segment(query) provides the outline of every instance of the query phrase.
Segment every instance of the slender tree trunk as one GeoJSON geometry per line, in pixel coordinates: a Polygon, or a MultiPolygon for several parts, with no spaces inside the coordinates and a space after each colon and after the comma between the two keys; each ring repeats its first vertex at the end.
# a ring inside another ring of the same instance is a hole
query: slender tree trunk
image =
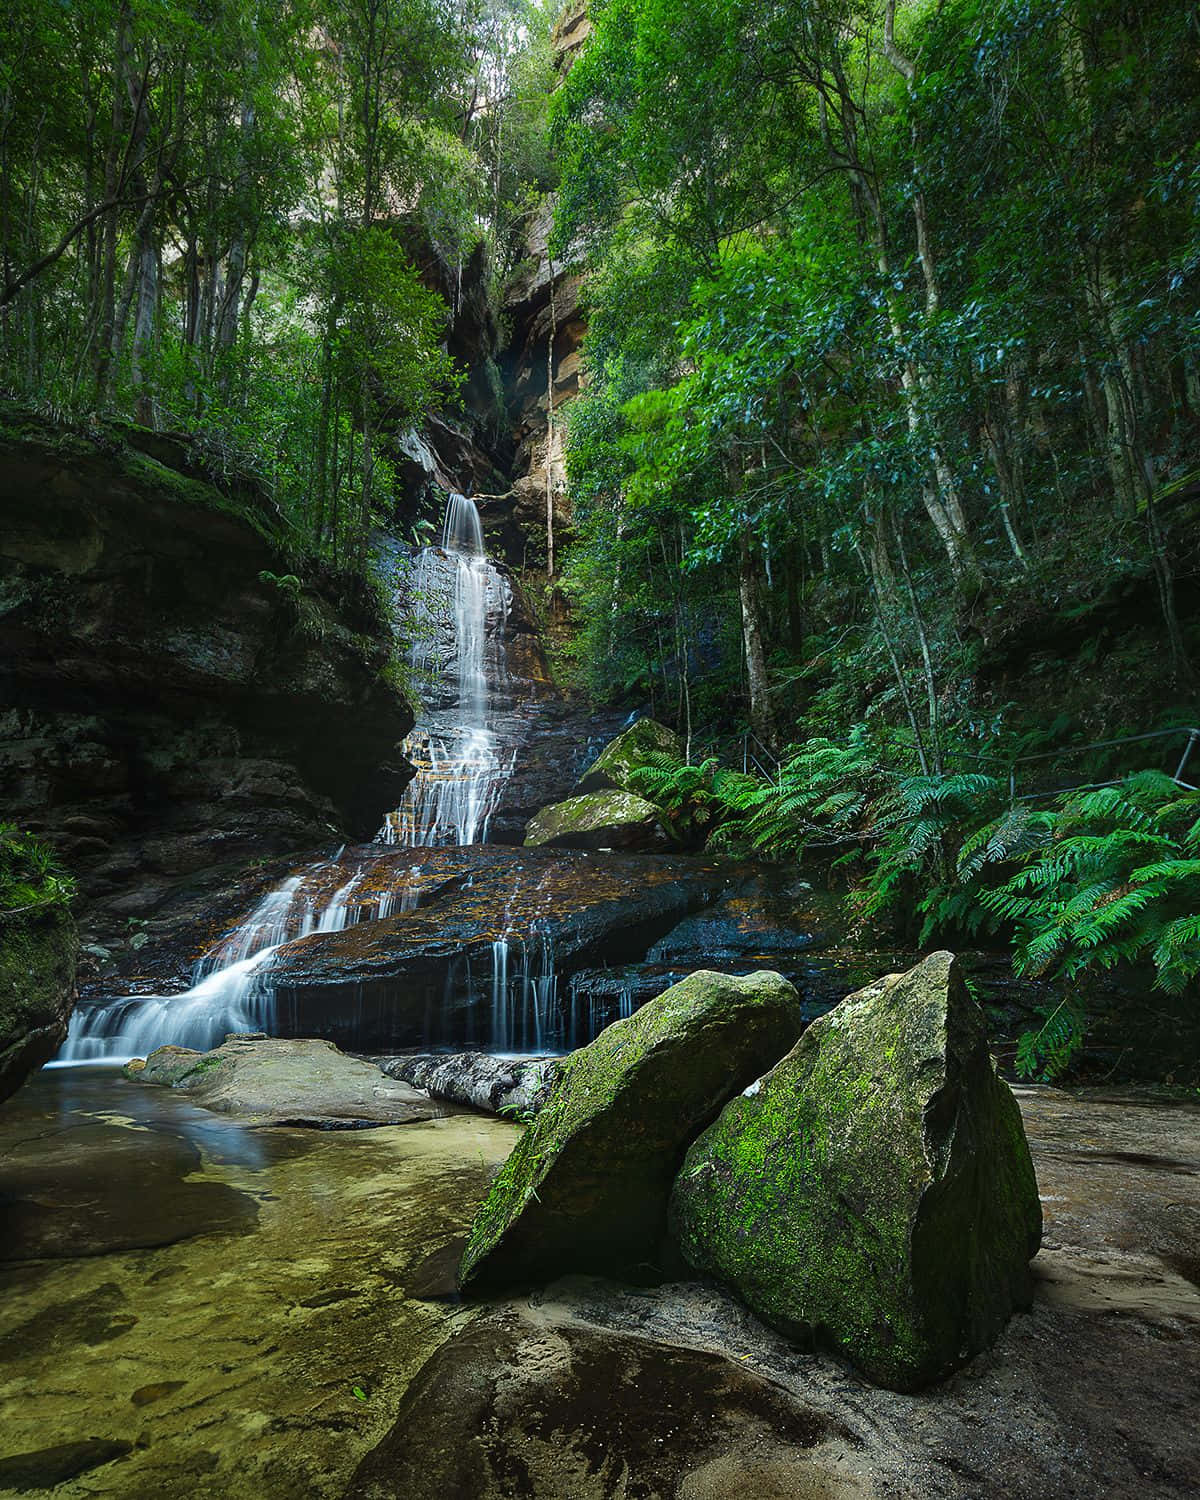
{"type": "Polygon", "coordinates": [[[139,255],[138,302],[133,334],[131,365],[132,382],[136,395],[135,418],[142,426],[152,427],[156,426],[156,410],[154,394],[146,364],[153,349],[159,293],[159,251],[151,232],[143,235],[139,255]]]}
{"type": "Polygon", "coordinates": [[[989,402],[986,406],[982,424],[982,432],[996,480],[998,493],[997,506],[1004,532],[1014,559],[1023,570],[1028,570],[1028,559],[1016,530],[1012,512],[1019,503],[1018,486],[1011,455],[1012,444],[1005,420],[989,402]]]}
{"type": "Polygon", "coordinates": [[[547,351],[547,425],[546,448],[546,514],[547,576],[553,579],[555,568],[554,505],[553,461],[555,434],[554,377],[554,351],[557,329],[554,277],[555,273],[553,259],[549,258],[549,310],[550,320],[547,351]]]}
{"type": "Polygon", "coordinates": [[[746,676],[749,700],[751,727],[764,746],[773,753],[779,749],[781,741],[771,698],[762,624],[759,573],[755,551],[744,528],[739,547],[738,579],[746,676]]]}

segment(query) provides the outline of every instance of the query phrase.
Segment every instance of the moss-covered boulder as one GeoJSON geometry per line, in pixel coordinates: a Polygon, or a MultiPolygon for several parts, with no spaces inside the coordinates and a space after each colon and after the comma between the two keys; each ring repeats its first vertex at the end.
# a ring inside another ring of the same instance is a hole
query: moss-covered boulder
{"type": "Polygon", "coordinates": [[[0,910],[0,1102],[10,1096],[31,1072],[52,1058],[65,1038],[75,999],[75,977],[78,946],[77,928],[65,902],[50,901],[24,909],[0,910]]]}
{"type": "Polygon", "coordinates": [[[595,849],[647,850],[660,848],[669,842],[661,824],[659,810],[643,798],[626,791],[604,790],[572,798],[541,810],[527,825],[525,846],[547,846],[595,849]]]}
{"type": "Polygon", "coordinates": [[[1017,1104],[989,1058],[984,1020],[949,953],[936,953],[904,975],[893,975],[851,996],[809,1028],[791,1052],[747,1096],[735,1099],[690,1150],[672,1195],[671,1225],[688,1262],[730,1284],[757,1313],[792,1336],[829,1343],[878,1384],[909,1391],[945,1375],[995,1340],[1013,1309],[1028,1305],[1032,1293],[1029,1262],[1040,1244],[1041,1216],[1036,1180],[1017,1104]]]}
{"type": "Polygon", "coordinates": [[[610,789],[629,790],[631,773],[644,767],[652,756],[668,756],[682,764],[684,760],[684,744],[675,732],[651,719],[638,720],[609,743],[579,779],[575,789],[579,795],[610,789]]]}
{"type": "Polygon", "coordinates": [[[617,1273],[655,1262],[665,1240],[668,1198],[687,1146],[731,1096],[747,1086],[786,1051],[801,1026],[799,995],[780,975],[763,971],[740,979],[701,970],[606,1030],[567,1060],[546,1105],[517,1144],[476,1217],[461,1269],[461,1284],[492,1285],[549,1278],[572,1270],[617,1273]]]}

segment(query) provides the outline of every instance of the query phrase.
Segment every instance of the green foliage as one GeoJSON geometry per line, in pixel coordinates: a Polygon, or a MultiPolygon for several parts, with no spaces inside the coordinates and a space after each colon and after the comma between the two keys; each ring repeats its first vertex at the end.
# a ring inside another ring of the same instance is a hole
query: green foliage
{"type": "Polygon", "coordinates": [[[1043,1021],[1041,1027],[1025,1031],[1018,1040],[1014,1067],[1021,1078],[1036,1078],[1044,1082],[1052,1081],[1068,1070],[1086,1039],[1087,1021],[1086,1011],[1079,997],[1071,994],[1052,1007],[1042,1007],[1043,1021]]]}
{"type": "Polygon", "coordinates": [[[0,823],[0,911],[64,904],[70,901],[75,892],[74,879],[62,868],[54,851],[30,834],[21,832],[12,824],[0,823]]]}
{"type": "Polygon", "coordinates": [[[261,582],[272,586],[278,590],[281,594],[290,599],[298,598],[302,589],[301,579],[294,574],[278,575],[268,570],[262,570],[258,575],[261,582]]]}
{"type": "Polygon", "coordinates": [[[369,529],[394,500],[392,450],[380,434],[404,431],[426,408],[453,400],[459,378],[445,349],[449,310],[416,265],[432,256],[447,286],[487,233],[493,149],[514,133],[505,82],[549,29],[540,9],[517,0],[486,0],[449,10],[430,0],[320,0],[271,11],[229,0],[98,0],[79,6],[23,0],[0,16],[0,393],[64,418],[131,417],[140,425],[184,431],[220,483],[270,497],[296,551],[362,570],[369,529]]]}
{"type": "Polygon", "coordinates": [[[741,798],[757,792],[758,784],[753,777],[721,768],[715,756],[698,765],[680,764],[673,756],[652,750],[645,753],[646,763],[632,770],[629,780],[630,789],[662,809],[671,828],[684,839],[699,842],[719,823],[727,823],[741,798]]]}
{"type": "Polygon", "coordinates": [[[1195,981],[1200,965],[1200,794],[1184,791],[1162,774],[1148,771],[1115,786],[1068,794],[1039,819],[1041,837],[1036,847],[1019,856],[1017,872],[997,887],[981,891],[979,900],[994,918],[1014,928],[1016,972],[1075,984],[1122,963],[1149,963],[1156,987],[1178,994],[1195,981]]]}
{"type": "Polygon", "coordinates": [[[919,945],[990,935],[1011,942],[1016,974],[1046,980],[1065,998],[1044,1011],[1044,1023],[1022,1037],[1016,1065],[1026,1075],[1057,1076],[1078,1052],[1086,1032],[1088,995],[1103,974],[1120,964],[1149,968],[1154,986],[1175,995],[1195,986],[1200,965],[1200,797],[1158,772],[1140,772],[1117,785],[1064,793],[1039,806],[1007,800],[1007,784],[985,773],[902,774],[906,748],[900,740],[886,746],[860,726],[844,744],[817,737],[787,757],[772,780],[722,770],[715,759],[682,768],[659,756],[635,776],[636,790],[663,807],[686,833],[716,831],[716,840],[779,859],[802,859],[833,852],[833,868],[848,878],[847,911],[858,926],[887,920],[919,945]]]}
{"type": "MultiPolygon", "coordinates": [[[[619,700],[642,693],[686,709],[704,695],[754,716],[754,673],[740,671],[750,637],[763,637],[775,716],[812,727],[814,695],[839,704],[832,733],[876,716],[906,730],[926,774],[942,774],[946,750],[978,738],[970,684],[981,649],[1036,621],[1051,640],[1063,621],[1112,619],[1112,603],[1138,591],[1147,632],[1181,690],[1193,686],[1197,633],[1174,603],[1175,575],[1194,566],[1176,499],[1198,466],[1196,377],[1181,408],[1179,381],[1150,370],[1197,369],[1200,296],[1194,229],[1200,101],[1191,23],[1168,4],[1134,15],[1100,0],[1064,12],[1061,0],[901,8],[896,46],[911,78],[888,55],[878,10],[831,1],[765,12],[745,0],[612,0],[592,12],[594,34],[553,105],[563,175],[557,241],[587,248],[590,384],[572,419],[567,468],[581,523],[565,584],[581,608],[593,692],[619,700]],[[1154,85],[1168,57],[1174,70],[1165,92],[1154,85]]],[[[1157,714],[1146,679],[1111,657],[1157,714]]],[[[1094,737],[1116,730],[1096,703],[1094,737]]]]}

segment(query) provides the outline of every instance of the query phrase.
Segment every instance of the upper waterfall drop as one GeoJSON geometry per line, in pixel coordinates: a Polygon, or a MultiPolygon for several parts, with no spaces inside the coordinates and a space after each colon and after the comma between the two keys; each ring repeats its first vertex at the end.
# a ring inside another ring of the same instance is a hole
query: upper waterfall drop
{"type": "Polygon", "coordinates": [[[479,510],[470,498],[455,492],[448,496],[440,546],[425,547],[417,556],[412,579],[412,644],[409,655],[424,710],[406,748],[418,771],[399,808],[388,815],[380,835],[385,843],[414,846],[467,845],[486,841],[488,824],[513,763],[515,747],[502,748],[496,732],[496,700],[508,681],[503,638],[512,598],[510,585],[486,554],[479,510]]]}

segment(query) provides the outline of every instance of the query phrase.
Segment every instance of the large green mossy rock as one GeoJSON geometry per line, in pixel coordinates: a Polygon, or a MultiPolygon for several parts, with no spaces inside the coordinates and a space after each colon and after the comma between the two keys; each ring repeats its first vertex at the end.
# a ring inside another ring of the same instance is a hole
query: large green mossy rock
{"type": "Polygon", "coordinates": [[[606,790],[575,797],[543,809],[528,823],[524,842],[526,846],[570,847],[588,849],[653,850],[669,842],[661,824],[659,810],[652,804],[629,791],[606,790]]]}
{"type": "Polygon", "coordinates": [[[75,923],[65,904],[56,902],[16,911],[0,911],[0,1101],[10,1096],[30,1073],[52,1058],[65,1038],[75,999],[75,976],[79,942],[75,923]]]}
{"type": "Polygon", "coordinates": [[[946,1374],[995,1341],[1012,1310],[1030,1304],[1030,1260],[1040,1244],[1041,1214],[1036,1181],[1017,1103],[989,1057],[983,1014],[968,992],[951,953],[936,953],[905,975],[893,975],[849,997],[813,1025],[750,1095],[735,1099],[689,1152],[672,1197],[671,1226],[688,1262],[728,1283],[764,1319],[809,1343],[814,1337],[838,1350],[877,1384],[913,1390],[946,1374]]]}
{"type": "Polygon", "coordinates": [[[665,1241],[668,1198],[687,1146],[732,1095],[746,1087],[792,1046],[801,1026],[799,995],[780,975],[763,971],[740,979],[701,970],[669,989],[631,1016],[606,1028],[592,1043],[568,1058],[545,1106],[517,1144],[476,1217],[461,1269],[461,1284],[497,1285],[546,1279],[572,1270],[620,1274],[655,1262],[665,1241]]]}
{"type": "Polygon", "coordinates": [[[575,789],[577,795],[610,789],[629,790],[631,774],[646,765],[651,756],[668,756],[682,764],[684,760],[684,745],[678,735],[668,728],[651,719],[642,718],[637,721],[608,744],[580,778],[575,789]]]}

